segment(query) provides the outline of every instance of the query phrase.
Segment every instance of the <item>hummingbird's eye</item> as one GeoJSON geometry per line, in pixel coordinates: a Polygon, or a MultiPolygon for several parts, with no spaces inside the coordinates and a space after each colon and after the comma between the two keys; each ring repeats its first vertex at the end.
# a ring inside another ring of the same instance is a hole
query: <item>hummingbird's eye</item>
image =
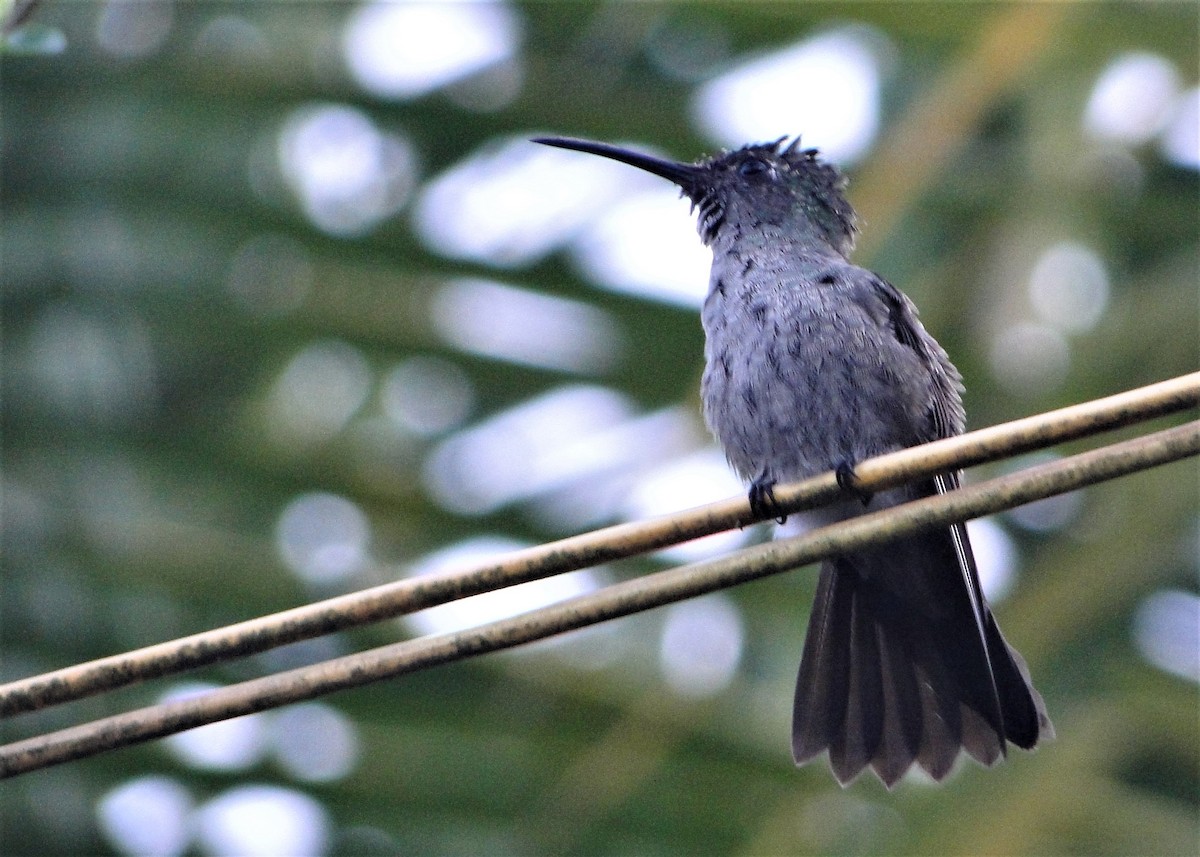
{"type": "Polygon", "coordinates": [[[738,170],[739,174],[743,176],[748,176],[759,175],[769,171],[769,165],[763,161],[755,159],[751,159],[743,162],[739,165],[738,170]]]}

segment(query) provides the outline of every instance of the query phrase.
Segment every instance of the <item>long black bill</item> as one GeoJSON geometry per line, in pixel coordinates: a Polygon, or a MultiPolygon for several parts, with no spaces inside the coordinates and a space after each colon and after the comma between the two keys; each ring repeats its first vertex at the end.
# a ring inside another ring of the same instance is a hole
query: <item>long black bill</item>
{"type": "Polygon", "coordinates": [[[696,186],[696,177],[699,170],[696,166],[667,160],[609,144],[581,139],[558,137],[539,137],[532,139],[535,143],[588,153],[615,160],[625,163],[671,181],[683,189],[686,194],[691,196],[696,186]]]}

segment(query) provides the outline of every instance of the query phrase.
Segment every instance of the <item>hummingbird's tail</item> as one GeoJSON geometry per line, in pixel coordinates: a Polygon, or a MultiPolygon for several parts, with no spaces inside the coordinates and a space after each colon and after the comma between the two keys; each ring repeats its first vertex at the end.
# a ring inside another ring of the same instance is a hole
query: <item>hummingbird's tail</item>
{"type": "Polygon", "coordinates": [[[1033,687],[1024,660],[1004,640],[982,595],[964,527],[911,536],[862,553],[833,558],[823,564],[798,676],[793,719],[793,756],[799,765],[828,750],[831,767],[839,782],[845,785],[869,765],[889,789],[916,761],[935,781],[948,775],[961,748],[987,766],[1005,754],[1007,741],[1027,750],[1054,734],[1041,697],[1033,687]]]}

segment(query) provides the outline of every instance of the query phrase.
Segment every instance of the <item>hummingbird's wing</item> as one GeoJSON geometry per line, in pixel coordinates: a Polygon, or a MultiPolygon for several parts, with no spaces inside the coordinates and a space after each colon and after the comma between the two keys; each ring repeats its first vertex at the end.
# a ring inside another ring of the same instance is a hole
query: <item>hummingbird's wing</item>
{"type": "Polygon", "coordinates": [[[916,352],[929,371],[930,391],[928,410],[927,441],[949,437],[962,433],[965,428],[965,412],[961,403],[962,383],[961,376],[942,347],[924,328],[918,318],[916,307],[906,295],[883,279],[864,271],[870,277],[869,288],[887,308],[888,323],[892,334],[898,342],[916,352]]]}
{"type": "MultiPolygon", "coordinates": [[[[1004,722],[1005,737],[1019,748],[1030,749],[1035,745],[1040,734],[1053,735],[1053,728],[1045,710],[1044,701],[1033,687],[1025,661],[1004,639],[983,595],[976,564],[965,523],[956,523],[950,529],[960,570],[970,596],[985,643],[1004,722]]],[[[931,389],[930,418],[933,440],[960,434],[965,428],[965,414],[961,404],[962,378],[944,350],[919,322],[915,306],[903,293],[882,279],[875,277],[878,288],[890,307],[889,316],[898,340],[921,353],[930,369],[932,381],[931,389]]],[[[934,477],[934,488],[939,495],[959,488],[960,472],[953,472],[934,477]]]]}
{"type": "MultiPolygon", "coordinates": [[[[959,523],[952,526],[951,533],[959,563],[974,601],[978,607],[993,679],[1001,709],[1006,739],[1022,749],[1032,749],[1041,737],[1053,738],[1054,730],[1046,711],[1044,701],[1033,685],[1028,668],[1023,658],[1004,638],[982,592],[975,560],[965,524],[959,523]]],[[[938,494],[959,488],[959,473],[949,473],[934,478],[938,494]]]]}
{"type": "MultiPolygon", "coordinates": [[[[949,772],[961,748],[986,765],[1003,756],[1006,740],[1030,748],[1049,727],[1040,696],[1032,688],[1024,664],[1003,640],[982,594],[966,527],[957,525],[943,530],[915,534],[880,547],[834,558],[823,565],[797,682],[793,724],[793,755],[799,764],[828,749],[832,769],[841,783],[850,781],[868,764],[889,787],[916,761],[937,781],[949,772]]],[[[870,315],[889,328],[892,346],[916,351],[929,374],[924,423],[913,432],[919,442],[962,432],[964,422],[958,373],[935,340],[923,329],[909,300],[894,287],[860,269],[855,269],[854,300],[871,300],[870,315]]],[[[871,511],[957,488],[958,474],[949,474],[876,495],[867,508],[871,511]]]]}

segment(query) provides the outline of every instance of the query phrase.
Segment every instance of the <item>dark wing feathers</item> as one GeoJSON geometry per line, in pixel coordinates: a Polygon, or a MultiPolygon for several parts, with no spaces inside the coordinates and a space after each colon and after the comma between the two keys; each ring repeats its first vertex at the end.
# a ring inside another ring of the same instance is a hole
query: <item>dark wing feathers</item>
{"type": "MultiPolygon", "coordinates": [[[[1024,662],[1005,642],[982,594],[966,527],[960,523],[944,530],[917,534],[879,548],[834,558],[823,564],[797,681],[793,726],[793,755],[800,764],[827,750],[835,777],[845,785],[869,765],[889,788],[916,762],[936,781],[948,775],[961,749],[988,766],[1004,755],[1007,740],[1027,749],[1052,731],[1041,698],[1033,688],[1024,662]]],[[[949,437],[964,431],[960,376],[941,347],[924,330],[910,301],[889,283],[858,270],[850,283],[854,299],[904,346],[913,349],[928,368],[931,382],[926,439],[949,437]]],[[[871,509],[958,489],[958,474],[951,473],[876,497],[871,509]]]]}
{"type": "Polygon", "coordinates": [[[897,341],[917,352],[930,371],[932,384],[932,398],[930,414],[931,430],[930,440],[949,437],[962,433],[965,428],[965,412],[961,403],[962,378],[944,350],[924,329],[918,320],[916,308],[905,295],[885,280],[871,274],[871,283],[876,293],[887,307],[889,326],[897,341]]]}

